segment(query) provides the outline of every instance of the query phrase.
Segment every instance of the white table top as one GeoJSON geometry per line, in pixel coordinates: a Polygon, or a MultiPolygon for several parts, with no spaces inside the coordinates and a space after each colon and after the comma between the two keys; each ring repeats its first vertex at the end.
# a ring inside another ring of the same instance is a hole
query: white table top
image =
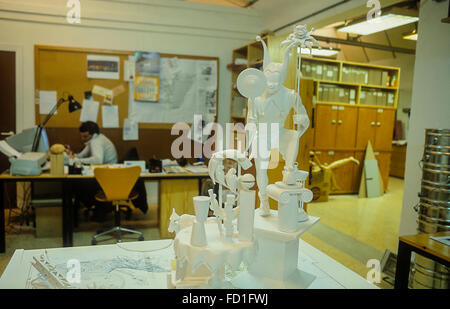
{"type": "MultiPolygon", "coordinates": [[[[32,288],[48,288],[48,284],[31,264],[34,256],[46,255],[48,261],[56,267],[57,271],[65,276],[68,271],[67,262],[74,259],[80,261],[81,271],[81,283],[73,283],[73,287],[84,288],[152,288],[163,289],[167,288],[167,275],[171,268],[169,263],[174,257],[173,240],[158,240],[154,241],[132,242],[108,245],[31,250],[17,249],[0,279],[0,289],[13,288],[17,289],[32,288]]],[[[352,271],[300,239],[299,246],[299,269],[309,273],[316,277],[308,289],[372,289],[377,287],[352,271]]],[[[227,279],[231,279],[231,274],[226,274],[227,279]]]]}

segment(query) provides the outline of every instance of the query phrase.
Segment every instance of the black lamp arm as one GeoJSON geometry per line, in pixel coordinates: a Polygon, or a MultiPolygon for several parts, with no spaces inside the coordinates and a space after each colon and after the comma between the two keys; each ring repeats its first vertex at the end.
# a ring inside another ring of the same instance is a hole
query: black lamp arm
{"type": "Polygon", "coordinates": [[[42,131],[46,124],[56,112],[59,107],[62,104],[68,100],[61,98],[48,114],[42,123],[38,125],[37,131],[36,131],[33,142],[32,151],[35,152],[38,150],[39,146],[40,139],[42,131]]]}

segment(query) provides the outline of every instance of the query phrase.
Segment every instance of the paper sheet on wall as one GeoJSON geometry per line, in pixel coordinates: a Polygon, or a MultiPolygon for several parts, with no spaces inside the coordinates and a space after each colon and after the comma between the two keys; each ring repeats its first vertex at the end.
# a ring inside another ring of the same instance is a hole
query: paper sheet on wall
{"type": "Polygon", "coordinates": [[[103,128],[118,128],[119,126],[118,106],[116,105],[106,105],[102,106],[102,112],[103,128]]]}
{"type": "Polygon", "coordinates": [[[95,79],[116,79],[116,80],[120,78],[120,57],[112,56],[88,55],[87,58],[87,77],[95,79]]]}
{"type": "Polygon", "coordinates": [[[137,140],[139,139],[138,132],[138,123],[132,120],[133,119],[126,118],[125,120],[124,118],[123,135],[123,140],[127,141],[128,140],[137,140]]]}
{"type": "MultiPolygon", "coordinates": [[[[42,114],[49,114],[52,109],[57,103],[57,92],[55,91],[40,91],[39,96],[40,100],[39,101],[39,113],[42,114]]],[[[56,112],[55,110],[55,114],[57,114],[56,112]]]]}
{"type": "Polygon", "coordinates": [[[80,121],[83,122],[90,121],[97,122],[98,111],[99,109],[99,104],[97,101],[89,100],[84,100],[83,103],[80,116],[80,121]]]}
{"type": "Polygon", "coordinates": [[[178,122],[193,123],[195,113],[202,115],[204,120],[208,122],[213,120],[216,113],[217,77],[217,61],[202,61],[190,59],[168,58],[161,58],[160,86],[159,103],[154,103],[148,102],[144,103],[135,101],[133,97],[134,83],[130,81],[129,113],[129,117],[137,122],[150,123],[174,123],[178,122]]]}

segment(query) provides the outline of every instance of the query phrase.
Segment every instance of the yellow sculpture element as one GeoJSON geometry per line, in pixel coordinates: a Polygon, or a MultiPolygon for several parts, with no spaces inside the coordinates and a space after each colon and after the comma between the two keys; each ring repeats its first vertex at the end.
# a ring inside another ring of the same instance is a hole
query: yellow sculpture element
{"type": "Polygon", "coordinates": [[[334,169],[349,163],[352,162],[358,165],[361,163],[353,157],[346,158],[339,160],[333,162],[329,164],[322,164],[319,160],[317,156],[314,152],[310,152],[311,176],[311,182],[309,187],[313,193],[313,201],[323,202],[324,201],[328,201],[328,197],[329,193],[339,188],[336,182],[335,176],[333,173],[333,169],[334,169]]]}
{"type": "Polygon", "coordinates": [[[55,144],[51,146],[50,151],[51,154],[60,154],[64,153],[65,149],[65,146],[61,144],[55,144]]]}

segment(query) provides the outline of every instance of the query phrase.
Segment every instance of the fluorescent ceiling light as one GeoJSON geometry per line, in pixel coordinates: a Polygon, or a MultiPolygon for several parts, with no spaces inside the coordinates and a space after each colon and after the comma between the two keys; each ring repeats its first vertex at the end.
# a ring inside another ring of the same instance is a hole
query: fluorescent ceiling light
{"type": "MultiPolygon", "coordinates": [[[[333,49],[325,49],[327,48],[320,49],[316,48],[312,48],[312,55],[315,56],[321,56],[328,57],[333,56],[339,53],[340,51],[341,50],[333,49]]],[[[310,55],[311,53],[309,48],[301,48],[301,54],[305,54],[310,55]]]]}
{"type": "Polygon", "coordinates": [[[362,35],[367,35],[386,30],[394,28],[411,23],[416,22],[420,19],[418,17],[414,17],[395,14],[389,14],[377,17],[370,20],[365,20],[361,22],[354,24],[349,25],[338,29],[339,32],[345,32],[362,35]]]}

